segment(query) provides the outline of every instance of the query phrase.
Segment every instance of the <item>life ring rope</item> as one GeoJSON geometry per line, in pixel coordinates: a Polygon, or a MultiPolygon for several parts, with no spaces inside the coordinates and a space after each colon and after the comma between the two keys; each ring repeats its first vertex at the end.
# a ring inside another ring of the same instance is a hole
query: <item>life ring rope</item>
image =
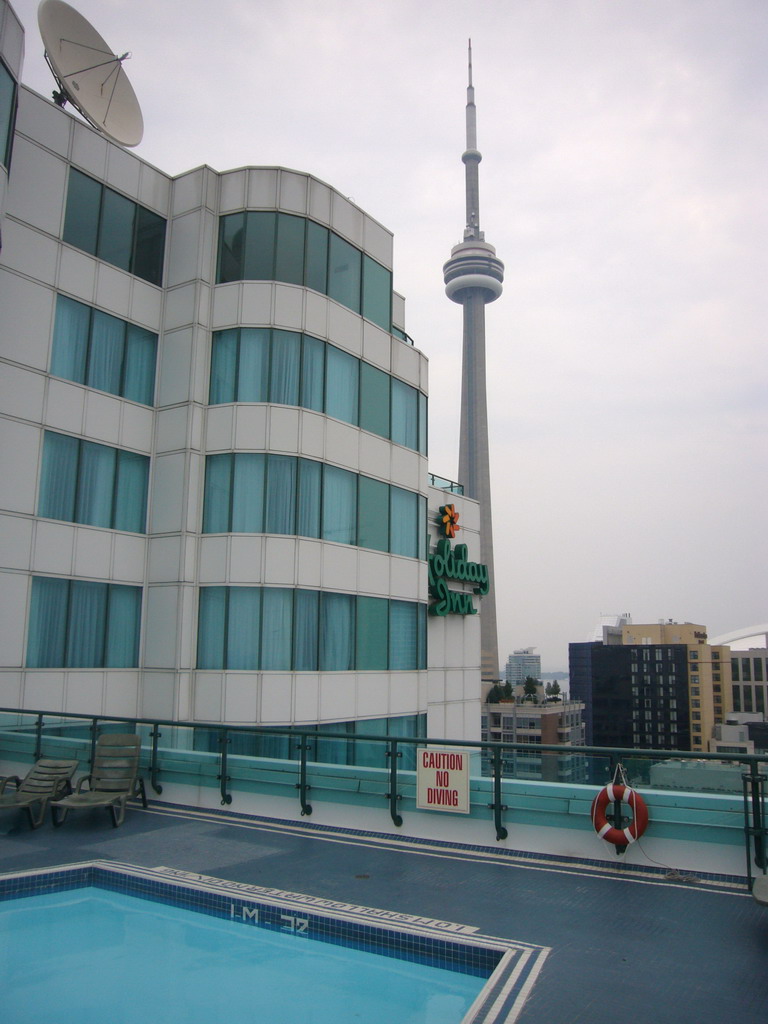
{"type": "Polygon", "coordinates": [[[649,819],[647,807],[642,797],[628,785],[612,782],[601,790],[594,799],[591,808],[591,819],[598,836],[615,845],[625,847],[638,840],[645,832],[649,819]],[[617,801],[627,803],[632,812],[632,820],[629,825],[623,828],[617,828],[608,821],[607,812],[609,805],[617,801]]]}

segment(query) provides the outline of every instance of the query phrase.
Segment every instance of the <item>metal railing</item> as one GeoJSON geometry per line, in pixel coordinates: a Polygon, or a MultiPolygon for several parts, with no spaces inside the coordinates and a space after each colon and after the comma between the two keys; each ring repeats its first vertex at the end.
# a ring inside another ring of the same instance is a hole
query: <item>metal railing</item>
{"type": "MultiPolygon", "coordinates": [[[[765,808],[765,770],[768,754],[733,754],[528,744],[493,741],[471,741],[388,735],[357,734],[293,727],[272,727],[105,716],[0,708],[0,756],[9,760],[37,760],[66,745],[80,744],[93,762],[98,734],[115,727],[146,731],[142,766],[156,795],[163,793],[162,777],[181,770],[171,762],[174,754],[183,753],[187,762],[199,758],[207,774],[217,782],[222,806],[233,802],[233,756],[245,777],[241,765],[276,764],[274,775],[291,771],[302,815],[312,815],[310,764],[357,775],[357,792],[380,797],[387,801],[390,818],[396,828],[402,827],[404,790],[413,795],[416,751],[420,747],[453,747],[476,752],[481,770],[473,777],[474,811],[490,811],[497,842],[508,838],[507,820],[514,812],[503,784],[518,779],[560,782],[555,776],[564,764],[571,786],[603,786],[612,779],[617,765],[622,764],[632,787],[654,788],[650,780],[651,762],[711,762],[742,767],[740,774],[748,884],[752,884],[752,863],[764,874],[768,868],[768,821],[765,808]],[[379,764],[347,762],[320,760],[318,748],[324,740],[354,748],[355,743],[382,749],[379,764]],[[230,750],[233,738],[242,743],[243,737],[251,737],[254,745],[284,737],[283,751],[291,755],[289,761],[262,753],[233,755],[230,750]],[[170,730],[172,742],[179,732],[192,731],[192,746],[160,745],[164,730],[170,730]],[[364,788],[358,780],[368,771],[377,781],[364,788]],[[217,750],[210,750],[214,736],[217,750]],[[404,755],[410,768],[403,768],[404,755]],[[574,764],[579,768],[574,781],[574,764]]],[[[732,788],[727,795],[738,798],[732,788]]],[[[670,792],[666,785],[657,792],[670,792]]]]}

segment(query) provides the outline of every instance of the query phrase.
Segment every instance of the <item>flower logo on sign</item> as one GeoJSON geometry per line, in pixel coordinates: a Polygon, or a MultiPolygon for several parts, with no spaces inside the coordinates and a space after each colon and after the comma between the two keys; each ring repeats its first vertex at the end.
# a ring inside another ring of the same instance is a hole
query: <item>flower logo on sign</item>
{"type": "Polygon", "coordinates": [[[446,537],[455,538],[456,533],[461,527],[457,524],[460,517],[453,504],[440,507],[439,512],[439,520],[441,531],[446,537]]]}

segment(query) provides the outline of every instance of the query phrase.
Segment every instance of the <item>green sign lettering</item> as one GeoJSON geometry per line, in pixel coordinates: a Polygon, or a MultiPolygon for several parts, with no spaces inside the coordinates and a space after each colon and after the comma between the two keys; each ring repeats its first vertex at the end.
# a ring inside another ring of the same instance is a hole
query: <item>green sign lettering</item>
{"type": "Polygon", "coordinates": [[[478,613],[471,594],[477,594],[482,597],[489,593],[488,565],[467,561],[467,545],[459,543],[452,551],[449,538],[440,538],[434,551],[428,558],[429,589],[434,601],[429,610],[431,614],[442,616],[449,614],[458,614],[465,615],[478,613]],[[467,582],[474,584],[471,591],[451,591],[447,584],[448,580],[467,582]]]}

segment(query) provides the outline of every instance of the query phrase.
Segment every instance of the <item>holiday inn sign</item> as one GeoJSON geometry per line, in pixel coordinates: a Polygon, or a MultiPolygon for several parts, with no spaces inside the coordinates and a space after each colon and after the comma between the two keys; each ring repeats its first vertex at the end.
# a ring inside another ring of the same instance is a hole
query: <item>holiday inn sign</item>
{"type": "Polygon", "coordinates": [[[458,523],[459,515],[452,504],[440,507],[438,521],[443,535],[438,541],[434,551],[428,557],[429,591],[434,600],[429,610],[430,614],[441,616],[452,614],[468,615],[477,613],[472,594],[484,596],[489,592],[488,565],[469,561],[467,557],[467,544],[458,544],[452,549],[450,540],[459,528],[458,523]],[[451,590],[447,581],[467,582],[473,585],[471,590],[451,590]]]}

